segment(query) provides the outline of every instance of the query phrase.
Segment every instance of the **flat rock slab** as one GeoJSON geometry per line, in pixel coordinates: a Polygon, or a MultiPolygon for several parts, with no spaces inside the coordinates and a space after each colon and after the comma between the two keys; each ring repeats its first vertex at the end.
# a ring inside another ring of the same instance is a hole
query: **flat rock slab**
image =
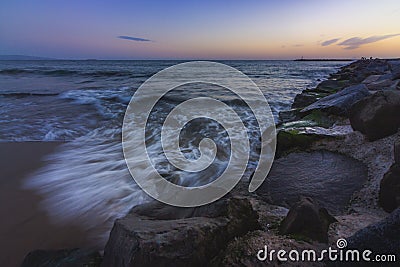
{"type": "Polygon", "coordinates": [[[367,178],[367,168],[359,161],[343,155],[327,151],[322,150],[308,153],[302,152],[290,154],[274,161],[272,168],[264,184],[257,190],[257,194],[263,197],[273,204],[288,207],[292,206],[302,196],[311,197],[316,200],[324,207],[334,214],[339,214],[349,202],[352,195],[355,191],[360,190],[367,178]]]}

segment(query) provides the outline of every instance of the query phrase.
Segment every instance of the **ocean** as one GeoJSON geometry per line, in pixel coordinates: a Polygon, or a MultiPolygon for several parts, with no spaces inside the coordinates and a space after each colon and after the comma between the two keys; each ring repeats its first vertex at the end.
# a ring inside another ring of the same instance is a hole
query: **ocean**
{"type": "MultiPolygon", "coordinates": [[[[124,215],[133,207],[149,200],[148,196],[136,185],[129,173],[122,153],[121,140],[121,128],[126,108],[131,98],[139,86],[158,71],[184,61],[151,61],[53,60],[51,61],[0,61],[0,142],[41,141],[63,141],[56,151],[45,159],[46,165],[34,173],[24,181],[23,187],[35,191],[43,197],[41,208],[46,211],[54,223],[65,224],[79,221],[82,226],[99,246],[104,245],[115,219],[124,215]]],[[[217,158],[207,170],[196,173],[187,173],[173,167],[168,161],[163,153],[160,143],[160,129],[165,118],[174,106],[188,99],[198,96],[209,96],[220,100],[231,106],[239,115],[247,129],[251,148],[250,160],[244,178],[248,178],[257,164],[257,148],[260,144],[260,131],[253,115],[243,103],[227,90],[220,90],[206,85],[194,84],[179,88],[160,100],[152,111],[146,130],[146,145],[154,165],[161,175],[177,184],[188,186],[204,185],[217,178],[226,166],[226,155],[230,153],[229,144],[229,137],[219,124],[206,119],[192,122],[182,131],[181,148],[186,157],[195,159],[199,156],[198,145],[201,139],[205,137],[214,140],[218,148],[217,158]]],[[[289,108],[296,94],[307,88],[311,88],[349,62],[303,61],[218,61],[242,71],[256,83],[269,102],[275,121],[278,122],[278,112],[289,108]]]]}

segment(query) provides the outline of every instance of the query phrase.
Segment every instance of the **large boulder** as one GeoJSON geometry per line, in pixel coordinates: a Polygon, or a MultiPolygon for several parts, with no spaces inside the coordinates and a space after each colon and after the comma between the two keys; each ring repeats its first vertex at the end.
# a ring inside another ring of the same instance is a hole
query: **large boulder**
{"type": "Polygon", "coordinates": [[[386,212],[391,212],[400,206],[400,164],[396,163],[391,166],[389,171],[385,174],[380,184],[379,199],[378,203],[386,212]]]}
{"type": "Polygon", "coordinates": [[[361,132],[366,135],[369,140],[372,141],[388,136],[397,132],[400,125],[400,118],[399,114],[400,110],[400,91],[388,90],[386,91],[380,91],[368,97],[364,98],[352,106],[349,113],[350,122],[353,129],[361,132]]]}
{"type": "Polygon", "coordinates": [[[280,233],[285,235],[290,234],[302,238],[302,237],[318,241],[324,243],[328,243],[328,234],[327,234],[330,224],[337,221],[333,216],[331,216],[325,208],[321,207],[312,199],[308,197],[305,197],[291,207],[287,215],[281,223],[279,230],[280,233]]]}
{"type": "Polygon", "coordinates": [[[358,161],[347,156],[323,150],[306,153],[304,152],[293,153],[275,160],[270,171],[267,178],[256,192],[258,196],[272,204],[282,206],[289,208],[297,202],[301,196],[311,197],[315,200],[322,204],[333,214],[340,214],[348,204],[353,194],[362,188],[367,178],[367,169],[365,165],[358,161]]]}
{"type": "Polygon", "coordinates": [[[300,111],[303,113],[307,113],[313,110],[321,110],[334,115],[346,116],[349,110],[353,104],[362,99],[370,95],[368,88],[363,84],[358,85],[350,86],[334,94],[327,96],[308,106],[300,111]]]}
{"type": "MultiPolygon", "coordinates": [[[[347,239],[347,245],[346,249],[356,249],[359,251],[369,250],[374,253],[370,256],[373,260],[373,256],[378,254],[385,255],[396,255],[396,260],[400,259],[400,209],[396,209],[386,218],[379,222],[366,227],[358,231],[352,236],[347,239]]],[[[385,262],[384,266],[398,266],[398,262],[385,262]]]]}
{"type": "Polygon", "coordinates": [[[249,231],[259,229],[258,216],[248,200],[235,197],[226,197],[214,203],[198,208],[178,208],[155,202],[136,207],[125,217],[116,221],[110,235],[109,241],[106,246],[102,266],[203,266],[209,264],[211,260],[217,256],[219,252],[225,248],[230,240],[236,237],[244,235],[249,231]]]}
{"type": "Polygon", "coordinates": [[[52,267],[56,266],[69,267],[75,267],[88,266],[93,267],[100,266],[101,260],[100,254],[96,251],[81,249],[75,249],[53,250],[38,250],[30,252],[25,258],[21,266],[22,267],[52,267]]]}

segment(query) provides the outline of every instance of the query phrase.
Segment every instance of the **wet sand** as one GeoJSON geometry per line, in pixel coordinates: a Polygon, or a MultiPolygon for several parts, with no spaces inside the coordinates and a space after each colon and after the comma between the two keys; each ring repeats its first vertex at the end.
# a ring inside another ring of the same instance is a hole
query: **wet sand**
{"type": "Polygon", "coordinates": [[[82,247],[88,246],[85,235],[79,228],[78,224],[74,225],[57,226],[52,224],[46,214],[39,207],[40,196],[33,191],[25,190],[21,188],[22,183],[32,172],[41,167],[44,163],[42,159],[48,154],[53,152],[60,143],[56,142],[0,142],[0,212],[1,216],[0,223],[0,260],[1,266],[19,266],[27,253],[33,250],[40,249],[56,249],[82,247]]]}

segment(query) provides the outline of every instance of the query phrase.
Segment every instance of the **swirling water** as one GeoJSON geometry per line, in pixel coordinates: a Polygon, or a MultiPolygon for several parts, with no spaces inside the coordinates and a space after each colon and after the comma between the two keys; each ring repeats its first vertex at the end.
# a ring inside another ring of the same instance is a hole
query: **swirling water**
{"type": "MultiPolygon", "coordinates": [[[[44,160],[48,163],[26,180],[24,186],[43,195],[42,207],[50,216],[54,222],[59,224],[80,221],[83,228],[87,229],[94,241],[101,245],[105,242],[112,224],[115,219],[124,215],[134,206],[150,200],[134,182],[129,173],[123,157],[121,143],[121,126],[126,107],[137,88],[147,79],[162,69],[182,62],[180,61],[0,61],[0,141],[66,141],[44,160]]],[[[187,158],[195,159],[199,156],[198,143],[205,137],[215,140],[218,150],[217,158],[207,170],[197,173],[184,173],[170,165],[162,151],[160,140],[161,124],[172,108],[183,101],[198,96],[207,96],[219,99],[232,107],[239,115],[246,127],[251,147],[251,153],[246,175],[248,176],[257,164],[257,148],[259,144],[260,131],[253,115],[244,104],[227,90],[201,84],[193,84],[180,87],[161,99],[150,115],[146,130],[146,145],[154,164],[161,175],[175,183],[187,186],[195,186],[207,183],[219,176],[226,166],[226,161],[230,152],[230,140],[226,133],[217,122],[210,120],[194,120],[187,124],[181,133],[180,140],[181,150],[187,158]]],[[[246,61],[221,61],[223,63],[238,69],[251,78],[259,87],[267,99],[276,120],[278,112],[289,108],[294,96],[307,87],[312,87],[347,62],[246,61]]]]}

